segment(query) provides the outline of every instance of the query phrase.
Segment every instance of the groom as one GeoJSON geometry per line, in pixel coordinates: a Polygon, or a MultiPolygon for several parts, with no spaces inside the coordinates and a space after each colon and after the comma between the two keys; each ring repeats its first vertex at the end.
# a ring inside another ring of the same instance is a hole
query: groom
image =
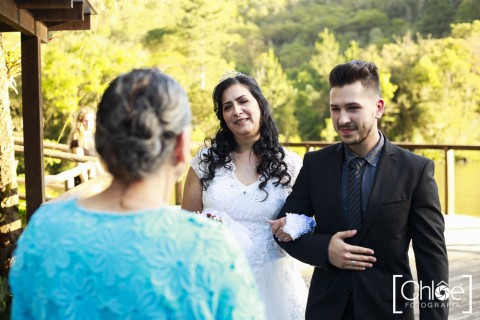
{"type": "Polygon", "coordinates": [[[367,319],[414,319],[414,305],[420,306],[420,319],[448,319],[448,301],[435,294],[435,288],[443,281],[448,284],[448,263],[444,235],[444,220],[441,213],[437,187],[434,177],[434,165],[432,161],[395,146],[378,130],[377,123],[384,111],[384,101],[381,96],[377,67],[373,62],[351,61],[335,67],[330,74],[330,111],[333,124],[342,142],[305,155],[304,163],[292,191],[278,217],[284,217],[286,212],[301,213],[315,217],[317,225],[313,234],[306,235],[294,241],[284,242],[290,239],[277,222],[272,228],[278,244],[292,256],[315,267],[311,281],[306,313],[306,319],[367,319]],[[414,250],[418,280],[414,280],[410,271],[408,251],[411,242],[414,250]],[[422,295],[414,294],[413,289],[421,288],[422,295]]]}

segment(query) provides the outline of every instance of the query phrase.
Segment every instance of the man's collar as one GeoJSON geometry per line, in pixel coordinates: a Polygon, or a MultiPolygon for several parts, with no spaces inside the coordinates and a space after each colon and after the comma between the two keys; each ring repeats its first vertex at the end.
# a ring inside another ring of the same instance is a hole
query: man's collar
{"type": "MultiPolygon", "coordinates": [[[[367,154],[364,158],[369,164],[375,167],[378,163],[380,158],[380,154],[383,147],[385,143],[385,139],[383,135],[379,130],[380,139],[376,146],[367,154]]],[[[344,144],[345,156],[347,163],[347,164],[352,160],[357,157],[359,157],[345,144],[344,144]]]]}

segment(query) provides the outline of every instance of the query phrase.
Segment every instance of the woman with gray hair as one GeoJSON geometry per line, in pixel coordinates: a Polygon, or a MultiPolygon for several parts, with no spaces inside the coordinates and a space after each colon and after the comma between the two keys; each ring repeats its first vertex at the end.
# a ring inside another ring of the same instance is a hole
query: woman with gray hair
{"type": "Polygon", "coordinates": [[[107,88],[98,107],[95,140],[98,153],[113,177],[111,185],[104,191],[90,198],[80,199],[75,198],[41,206],[33,216],[19,241],[10,275],[10,282],[13,296],[12,319],[262,319],[264,313],[252,275],[238,245],[223,227],[214,221],[208,221],[189,212],[169,207],[168,202],[173,185],[183,173],[190,146],[189,129],[191,114],[186,94],[173,79],[155,69],[138,69],[118,77],[107,88]]]}

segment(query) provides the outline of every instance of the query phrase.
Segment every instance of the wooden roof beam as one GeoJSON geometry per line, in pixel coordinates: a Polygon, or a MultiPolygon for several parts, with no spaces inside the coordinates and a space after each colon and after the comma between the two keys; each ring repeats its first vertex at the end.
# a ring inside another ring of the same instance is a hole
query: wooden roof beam
{"type": "MultiPolygon", "coordinates": [[[[0,25],[3,23],[8,25],[14,29],[14,30],[19,31],[26,35],[38,37],[44,43],[48,42],[48,38],[47,29],[46,25],[41,22],[35,20],[33,16],[28,10],[22,9],[18,9],[15,0],[0,0],[0,25]]],[[[12,31],[7,28],[3,28],[7,31],[12,31]]]]}
{"type": "Polygon", "coordinates": [[[18,31],[16,30],[11,26],[5,23],[1,22],[0,23],[0,32],[13,32],[18,31]]]}
{"type": "Polygon", "coordinates": [[[63,9],[41,10],[35,11],[35,18],[40,21],[46,22],[49,21],[80,21],[84,19],[84,2],[74,2],[73,5],[73,9],[63,9]]]}
{"type": "Polygon", "coordinates": [[[69,9],[73,8],[73,0],[17,0],[17,4],[18,8],[23,9],[69,9]]]}
{"type": "Polygon", "coordinates": [[[49,32],[50,31],[62,31],[67,30],[71,31],[76,30],[90,30],[91,28],[90,19],[90,15],[88,14],[84,16],[84,20],[82,21],[71,21],[59,23],[55,23],[51,22],[47,24],[49,32]]]}

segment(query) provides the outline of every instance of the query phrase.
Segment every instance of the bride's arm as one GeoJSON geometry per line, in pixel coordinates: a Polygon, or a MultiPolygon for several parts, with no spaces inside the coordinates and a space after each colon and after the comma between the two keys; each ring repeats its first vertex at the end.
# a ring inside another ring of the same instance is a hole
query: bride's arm
{"type": "MultiPolygon", "coordinates": [[[[327,234],[313,233],[311,234],[306,234],[294,241],[285,242],[279,241],[275,236],[274,238],[278,245],[284,249],[291,256],[303,262],[323,269],[327,269],[328,253],[328,245],[333,234],[327,234]]],[[[309,182],[310,170],[308,168],[319,164],[314,159],[310,158],[313,153],[307,153],[304,158],[303,165],[298,175],[292,190],[278,216],[277,219],[285,217],[287,212],[295,212],[304,214],[308,216],[314,216],[314,212],[311,200],[312,197],[310,193],[309,182]]]]}
{"type": "Polygon", "coordinates": [[[203,210],[202,193],[203,191],[200,179],[193,169],[190,166],[184,185],[183,198],[181,208],[187,210],[194,212],[199,211],[197,212],[202,212],[203,210]]]}

